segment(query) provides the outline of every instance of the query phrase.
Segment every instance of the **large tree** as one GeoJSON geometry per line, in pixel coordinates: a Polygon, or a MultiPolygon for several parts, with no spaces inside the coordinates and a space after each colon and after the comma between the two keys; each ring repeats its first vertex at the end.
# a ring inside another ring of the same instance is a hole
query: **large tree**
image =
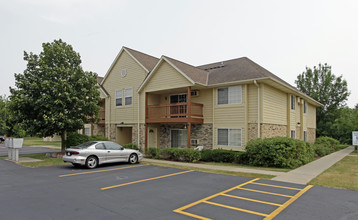
{"type": "Polygon", "coordinates": [[[59,39],[51,43],[42,43],[43,51],[38,55],[31,53],[24,52],[24,59],[27,63],[27,67],[22,74],[15,74],[15,86],[18,88],[10,88],[10,108],[18,123],[31,135],[38,135],[43,137],[58,134],[61,136],[62,144],[62,151],[65,151],[65,136],[66,132],[72,132],[82,128],[85,123],[95,122],[98,118],[93,116],[98,114],[99,91],[96,85],[96,73],[84,71],[81,66],[81,59],[79,53],[73,50],[72,46],[59,39]]]}
{"type": "Polygon", "coordinates": [[[6,128],[6,97],[0,96],[0,135],[4,135],[5,134],[7,129],[6,128]]]}
{"type": "Polygon", "coordinates": [[[317,136],[333,136],[331,128],[337,115],[338,109],[346,105],[346,102],[350,93],[348,90],[347,83],[343,78],[343,76],[336,77],[332,72],[331,66],[324,64],[325,65],[319,64],[317,68],[315,65],[313,69],[306,66],[306,71],[299,75],[298,76],[295,82],[299,90],[306,94],[310,96],[319,102],[323,104],[323,107],[319,107],[317,110],[317,136]]]}

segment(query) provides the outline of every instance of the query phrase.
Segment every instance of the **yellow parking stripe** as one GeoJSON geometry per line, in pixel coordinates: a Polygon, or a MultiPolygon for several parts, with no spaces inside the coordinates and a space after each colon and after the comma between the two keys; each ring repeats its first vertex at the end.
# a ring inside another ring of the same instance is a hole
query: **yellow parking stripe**
{"type": "Polygon", "coordinates": [[[309,185],[303,189],[298,193],[290,199],[284,203],[281,207],[278,208],[265,218],[265,220],[269,220],[274,218],[275,217],[286,208],[291,204],[298,198],[301,196],[311,188],[314,187],[311,185],[309,185]]]}
{"type": "MultiPolygon", "coordinates": [[[[186,209],[187,209],[201,203],[205,201],[216,197],[220,195],[231,191],[243,186],[251,183],[259,179],[260,178],[256,178],[246,182],[239,185],[226,190],[213,195],[209,196],[205,198],[189,204],[172,211],[174,212],[182,214],[193,217],[198,218],[197,216],[193,216],[192,214],[182,211],[186,209]],[[188,215],[189,214],[191,215],[188,215]]],[[[201,217],[198,219],[209,219],[207,218],[198,216],[201,217]]]]}
{"type": "Polygon", "coordinates": [[[195,218],[203,220],[211,220],[213,219],[197,215],[183,211],[179,210],[174,210],[174,212],[185,215],[195,218]]]}
{"type": "Polygon", "coordinates": [[[288,187],[276,185],[265,184],[263,183],[253,182],[255,183],[251,183],[253,184],[267,186],[281,188],[285,189],[298,190],[299,191],[303,189],[288,187]]]}
{"type": "Polygon", "coordinates": [[[263,216],[265,217],[269,215],[267,214],[261,213],[249,210],[239,208],[225,205],[221,204],[208,201],[203,201],[203,203],[205,203],[213,205],[222,207],[235,210],[248,213],[258,215],[263,216]]]}
{"type": "Polygon", "coordinates": [[[65,177],[78,175],[89,174],[94,173],[105,172],[109,171],[120,170],[130,168],[145,166],[149,166],[147,165],[137,165],[133,166],[129,166],[118,168],[109,169],[103,170],[90,171],[86,172],[76,173],[61,175],[58,176],[60,177],[65,177]]]}
{"type": "Polygon", "coordinates": [[[224,196],[240,199],[250,201],[259,203],[271,205],[276,206],[281,206],[282,204],[273,203],[259,200],[252,199],[244,197],[236,196],[228,194],[222,194],[220,195],[224,196]]]}
{"type": "Polygon", "coordinates": [[[250,191],[262,193],[266,194],[275,195],[279,196],[286,197],[290,198],[293,197],[293,196],[281,194],[268,192],[264,191],[256,190],[245,188],[238,188],[240,189],[250,191]]]}
{"type": "Polygon", "coordinates": [[[193,170],[189,170],[187,171],[186,171],[170,174],[157,177],[150,178],[136,181],[131,182],[117,185],[101,188],[101,190],[105,190],[114,188],[127,185],[143,182],[157,179],[168,177],[172,176],[186,173],[191,172],[193,172],[193,170]]]}

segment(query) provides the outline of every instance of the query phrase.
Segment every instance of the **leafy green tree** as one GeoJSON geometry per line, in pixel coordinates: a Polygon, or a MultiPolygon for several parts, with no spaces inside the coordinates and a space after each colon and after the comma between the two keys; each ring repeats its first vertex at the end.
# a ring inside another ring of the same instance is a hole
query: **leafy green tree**
{"type": "Polygon", "coordinates": [[[6,116],[7,111],[6,106],[6,97],[0,96],[0,135],[4,135],[5,134],[7,129],[6,126],[6,122],[7,114],[6,116]]]}
{"type": "Polygon", "coordinates": [[[24,60],[27,61],[27,67],[22,74],[15,74],[15,84],[17,88],[10,88],[10,108],[17,123],[21,124],[28,134],[37,135],[44,137],[60,134],[62,142],[62,151],[65,151],[65,136],[66,132],[72,132],[82,128],[84,124],[97,121],[98,110],[99,92],[96,83],[96,74],[92,72],[87,72],[82,69],[80,55],[73,50],[72,46],[59,39],[51,43],[42,43],[43,51],[38,55],[31,53],[24,52],[24,60]]]}
{"type": "Polygon", "coordinates": [[[332,133],[332,137],[338,140],[342,143],[351,144],[352,142],[352,131],[357,131],[358,129],[358,105],[355,105],[357,106],[353,109],[346,107],[340,108],[337,112],[337,116],[334,120],[332,124],[329,128],[331,135],[332,133]]]}
{"type": "Polygon", "coordinates": [[[317,110],[317,136],[329,136],[333,137],[333,135],[329,128],[333,125],[334,121],[337,116],[337,110],[342,107],[346,105],[346,102],[350,93],[348,90],[347,83],[343,78],[343,76],[336,77],[331,70],[331,66],[324,64],[325,65],[319,64],[317,68],[315,65],[313,69],[306,67],[306,71],[299,75],[298,76],[295,82],[299,90],[306,94],[310,96],[319,102],[323,104],[323,107],[319,107],[317,110]]]}

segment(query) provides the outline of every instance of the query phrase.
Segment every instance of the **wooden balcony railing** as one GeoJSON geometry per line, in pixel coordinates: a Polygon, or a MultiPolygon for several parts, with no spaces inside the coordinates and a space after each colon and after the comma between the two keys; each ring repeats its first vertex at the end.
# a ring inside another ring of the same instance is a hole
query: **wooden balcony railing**
{"type": "Polygon", "coordinates": [[[174,122],[199,123],[203,123],[203,104],[195,103],[178,103],[174,104],[147,105],[146,123],[167,123],[174,122]]]}
{"type": "Polygon", "coordinates": [[[105,124],[105,109],[101,108],[99,111],[99,114],[98,116],[101,120],[97,123],[100,124],[105,124]]]}

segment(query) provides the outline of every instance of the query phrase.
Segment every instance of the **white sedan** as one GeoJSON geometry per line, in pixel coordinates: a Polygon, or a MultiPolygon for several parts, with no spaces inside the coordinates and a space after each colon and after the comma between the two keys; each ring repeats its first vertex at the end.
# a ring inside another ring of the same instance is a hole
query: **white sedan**
{"type": "Polygon", "coordinates": [[[143,154],[136,150],[131,149],[127,149],[116,143],[108,141],[90,141],[71,148],[66,149],[66,153],[63,157],[63,162],[71,162],[75,166],[85,165],[88,168],[92,169],[97,167],[98,165],[106,163],[123,162],[127,162],[133,164],[138,163],[138,161],[143,159],[143,154]]]}

